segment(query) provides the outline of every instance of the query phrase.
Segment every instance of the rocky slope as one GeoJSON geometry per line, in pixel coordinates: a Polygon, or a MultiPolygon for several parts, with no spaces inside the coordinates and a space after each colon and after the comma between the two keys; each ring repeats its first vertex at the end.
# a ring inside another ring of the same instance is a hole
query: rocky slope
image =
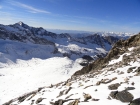
{"type": "Polygon", "coordinates": [[[140,105],[140,91],[139,89],[140,83],[140,34],[133,36],[127,40],[122,40],[118,41],[110,51],[108,55],[105,58],[99,59],[85,67],[79,71],[78,71],[66,81],[61,82],[57,84],[53,84],[50,86],[41,87],[36,90],[18,97],[18,98],[13,99],[2,105],[88,105],[86,104],[91,105],[96,104],[100,105],[105,104],[111,105],[115,103],[115,105],[140,105]]]}

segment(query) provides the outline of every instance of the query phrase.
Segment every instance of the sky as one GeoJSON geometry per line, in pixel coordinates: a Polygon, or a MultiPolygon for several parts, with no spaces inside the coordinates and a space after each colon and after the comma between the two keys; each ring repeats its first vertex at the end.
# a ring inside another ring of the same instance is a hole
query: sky
{"type": "Polygon", "coordinates": [[[17,23],[17,22],[21,21],[30,26],[38,27],[42,27],[46,29],[51,29],[72,30],[89,31],[93,32],[97,31],[116,32],[125,32],[136,33],[140,32],[140,0],[0,0],[0,24],[4,24],[5,25],[17,23]]]}

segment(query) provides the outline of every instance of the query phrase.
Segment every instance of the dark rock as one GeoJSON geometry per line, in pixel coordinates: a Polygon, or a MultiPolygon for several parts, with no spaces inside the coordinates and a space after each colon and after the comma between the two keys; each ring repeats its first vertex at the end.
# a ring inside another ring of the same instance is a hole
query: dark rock
{"type": "Polygon", "coordinates": [[[134,87],[126,87],[125,90],[134,90],[136,88],[134,87]]]}
{"type": "Polygon", "coordinates": [[[134,85],[136,83],[132,82],[131,85],[134,85]]]}
{"type": "Polygon", "coordinates": [[[109,94],[114,100],[116,97],[116,93],[117,95],[118,91],[113,91],[109,94]]]}
{"type": "Polygon", "coordinates": [[[90,94],[84,94],[84,101],[86,101],[92,98],[90,94]]]}
{"type": "Polygon", "coordinates": [[[89,61],[93,60],[93,58],[92,57],[88,55],[84,55],[82,58],[89,61]]]}
{"type": "Polygon", "coordinates": [[[64,101],[65,100],[60,99],[57,101],[55,101],[54,105],[63,105],[64,101]]]}
{"type": "Polygon", "coordinates": [[[112,84],[108,86],[108,89],[112,90],[119,89],[117,88],[121,85],[118,83],[114,83],[116,84],[112,84]]]}
{"type": "Polygon", "coordinates": [[[140,73],[140,67],[138,67],[135,71],[136,73],[140,73]]]}
{"type": "Polygon", "coordinates": [[[132,67],[128,69],[127,72],[127,73],[131,73],[133,70],[134,69],[137,67],[132,67]]]}
{"type": "Polygon", "coordinates": [[[36,100],[36,104],[40,103],[44,98],[39,98],[36,100]]]}
{"type": "Polygon", "coordinates": [[[64,94],[68,94],[68,93],[72,88],[73,87],[69,87],[65,92],[64,94]]]}
{"type": "Polygon", "coordinates": [[[78,105],[79,101],[77,98],[75,101],[69,103],[68,105],[78,105]]]}
{"type": "Polygon", "coordinates": [[[101,99],[97,99],[93,98],[92,101],[99,101],[101,99]]]}
{"type": "Polygon", "coordinates": [[[133,99],[135,100],[131,101],[129,105],[140,105],[140,98],[136,98],[138,99],[133,99]]]}
{"type": "Polygon", "coordinates": [[[116,99],[120,100],[122,102],[131,102],[133,99],[134,98],[132,94],[124,90],[125,91],[118,92],[116,95],[116,99]]]}

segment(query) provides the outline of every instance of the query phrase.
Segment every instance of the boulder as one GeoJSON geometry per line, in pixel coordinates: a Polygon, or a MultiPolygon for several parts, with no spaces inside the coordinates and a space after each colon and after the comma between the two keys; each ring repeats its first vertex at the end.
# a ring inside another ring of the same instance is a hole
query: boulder
{"type": "Polygon", "coordinates": [[[131,101],[129,105],[140,105],[140,98],[136,98],[138,99],[133,99],[135,100],[131,101]]]}
{"type": "Polygon", "coordinates": [[[116,94],[116,99],[120,100],[122,102],[131,102],[133,99],[134,98],[132,94],[127,91],[123,90],[125,91],[121,91],[116,94]]]}
{"type": "Polygon", "coordinates": [[[134,98],[132,94],[125,90],[119,92],[117,91],[112,91],[110,94],[110,96],[114,99],[120,100],[122,102],[131,102],[133,99],[134,98]]]}
{"type": "Polygon", "coordinates": [[[110,90],[112,90],[119,89],[117,88],[121,85],[118,83],[114,83],[116,84],[112,84],[108,86],[109,91],[110,90]]]}

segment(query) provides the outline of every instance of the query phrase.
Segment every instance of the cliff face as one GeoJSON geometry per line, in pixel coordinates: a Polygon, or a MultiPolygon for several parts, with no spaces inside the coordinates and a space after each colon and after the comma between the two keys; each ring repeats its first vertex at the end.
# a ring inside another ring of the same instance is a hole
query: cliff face
{"type": "MultiPolygon", "coordinates": [[[[127,49],[130,47],[135,47],[140,46],[140,33],[138,34],[133,36],[126,40],[119,40],[113,47],[109,52],[105,58],[100,58],[96,60],[92,63],[85,67],[84,67],[80,70],[74,73],[74,75],[80,75],[88,73],[92,71],[96,71],[96,70],[104,68],[110,60],[114,58],[118,58],[118,54],[119,55],[124,53],[129,50],[127,49]]],[[[140,52],[135,52],[138,53],[140,52]]]]}

